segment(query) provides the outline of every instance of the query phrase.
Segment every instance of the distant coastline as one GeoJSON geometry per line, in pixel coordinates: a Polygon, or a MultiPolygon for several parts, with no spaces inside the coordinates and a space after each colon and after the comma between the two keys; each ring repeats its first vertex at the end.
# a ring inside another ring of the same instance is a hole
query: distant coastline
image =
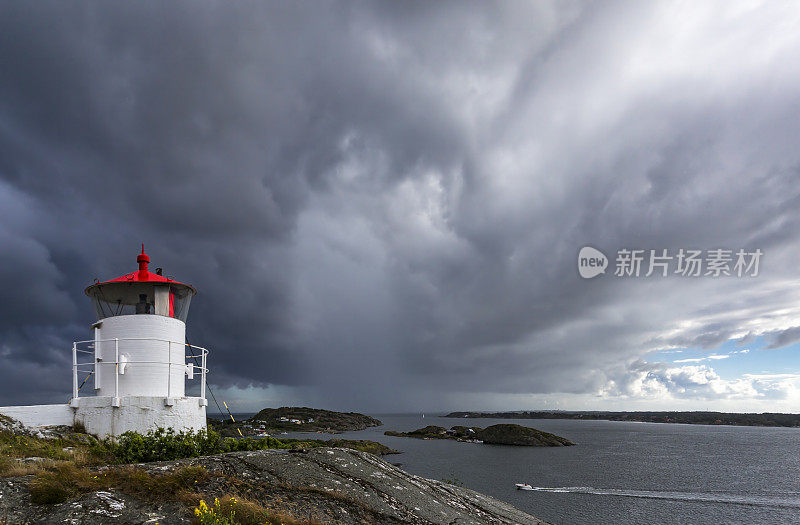
{"type": "Polygon", "coordinates": [[[768,413],[732,413],[701,411],[585,411],[519,411],[497,412],[479,412],[465,411],[463,412],[453,412],[441,417],[452,418],[518,419],[556,419],[624,421],[640,422],[738,426],[791,427],[800,427],[800,414],[768,413]]]}

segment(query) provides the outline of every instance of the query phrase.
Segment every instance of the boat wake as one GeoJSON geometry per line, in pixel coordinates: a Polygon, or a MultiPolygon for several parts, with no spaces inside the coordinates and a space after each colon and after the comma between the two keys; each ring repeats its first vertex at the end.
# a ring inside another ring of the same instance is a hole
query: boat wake
{"type": "Polygon", "coordinates": [[[720,492],[710,492],[706,493],[694,492],[660,491],[624,489],[607,489],[591,487],[539,487],[534,486],[525,489],[540,492],[588,494],[635,498],[658,499],[678,501],[701,502],[788,508],[800,508],[800,493],[795,492],[780,494],[759,495],[755,494],[740,494],[720,492]]]}

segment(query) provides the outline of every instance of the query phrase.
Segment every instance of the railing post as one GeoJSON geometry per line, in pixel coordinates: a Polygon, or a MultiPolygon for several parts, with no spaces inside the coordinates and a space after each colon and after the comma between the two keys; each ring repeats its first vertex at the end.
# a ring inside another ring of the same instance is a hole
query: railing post
{"type": "Polygon", "coordinates": [[[168,341],[168,379],[167,398],[171,398],[171,364],[172,366],[171,359],[171,348],[172,340],[168,341]]]}
{"type": "Polygon", "coordinates": [[[201,367],[202,365],[201,374],[201,394],[200,396],[203,401],[205,401],[206,381],[206,357],[207,353],[204,348],[201,352],[201,367]]]}
{"type": "Polygon", "coordinates": [[[119,339],[115,337],[115,392],[114,397],[119,399],[119,339]]]}
{"type": "Polygon", "coordinates": [[[77,359],[77,343],[73,342],[72,352],[73,364],[73,399],[78,398],[78,390],[77,359]]]}
{"type": "Polygon", "coordinates": [[[94,386],[95,392],[101,388],[100,377],[100,373],[102,358],[102,347],[100,341],[101,337],[100,332],[100,328],[96,326],[94,330],[94,340],[95,338],[94,346],[94,386]]]}

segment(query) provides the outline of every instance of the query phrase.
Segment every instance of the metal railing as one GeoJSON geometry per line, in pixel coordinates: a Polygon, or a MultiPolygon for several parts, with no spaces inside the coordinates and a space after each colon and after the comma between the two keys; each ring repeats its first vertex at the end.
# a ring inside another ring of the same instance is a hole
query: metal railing
{"type": "Polygon", "coordinates": [[[190,379],[194,378],[194,370],[200,369],[200,398],[205,406],[206,402],[206,392],[207,356],[209,351],[205,348],[176,341],[156,338],[114,338],[110,339],[89,340],[73,342],[72,352],[73,398],[78,399],[79,393],[78,372],[99,375],[99,365],[114,365],[114,398],[119,398],[119,376],[125,372],[120,370],[120,365],[126,366],[140,364],[156,364],[167,365],[167,398],[171,398],[172,384],[172,373],[173,367],[179,367],[187,372],[192,371],[190,379]],[[152,341],[166,343],[168,361],[148,361],[120,360],[120,341],[152,341]],[[199,367],[193,363],[172,363],[172,349],[173,345],[184,346],[187,350],[184,360],[200,358],[201,362],[199,367]],[[95,345],[99,343],[109,343],[114,342],[114,362],[97,357],[95,345]],[[92,362],[78,363],[78,353],[90,354],[94,356],[92,362]],[[86,345],[88,349],[78,348],[82,345],[86,345]]]}

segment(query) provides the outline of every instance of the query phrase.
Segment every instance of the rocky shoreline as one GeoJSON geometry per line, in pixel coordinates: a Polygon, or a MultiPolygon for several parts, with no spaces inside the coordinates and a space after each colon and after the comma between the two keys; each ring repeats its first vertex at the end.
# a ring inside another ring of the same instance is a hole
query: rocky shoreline
{"type": "MultiPolygon", "coordinates": [[[[465,488],[412,475],[370,454],[347,449],[313,449],[302,453],[274,450],[233,453],[167,462],[136,465],[146,475],[157,476],[186,467],[201,467],[208,473],[194,485],[195,491],[209,498],[220,497],[234,493],[291,516],[305,523],[374,524],[540,524],[544,522],[505,503],[465,488]]],[[[36,523],[40,524],[83,523],[124,525],[145,523],[186,524],[193,522],[193,515],[182,502],[143,499],[116,488],[91,492],[68,502],[49,505],[33,505],[27,487],[31,476],[0,478],[0,515],[9,524],[36,523]]]]}
{"type": "MultiPolygon", "coordinates": [[[[444,481],[436,481],[409,474],[372,453],[352,449],[324,447],[314,442],[302,448],[274,442],[282,448],[246,450],[174,460],[131,464],[110,444],[68,427],[32,431],[7,418],[0,418],[0,443],[8,453],[0,458],[0,524],[55,524],[61,523],[112,525],[198,523],[195,514],[207,501],[235,502],[238,517],[251,510],[250,519],[236,518],[235,524],[278,523],[286,525],[355,524],[544,524],[541,520],[496,499],[444,481]]],[[[157,434],[156,441],[183,442],[191,437],[157,434]]],[[[153,437],[140,436],[131,443],[141,443],[148,452],[154,445],[153,437]]],[[[192,438],[198,444],[208,436],[192,438]]]]}

